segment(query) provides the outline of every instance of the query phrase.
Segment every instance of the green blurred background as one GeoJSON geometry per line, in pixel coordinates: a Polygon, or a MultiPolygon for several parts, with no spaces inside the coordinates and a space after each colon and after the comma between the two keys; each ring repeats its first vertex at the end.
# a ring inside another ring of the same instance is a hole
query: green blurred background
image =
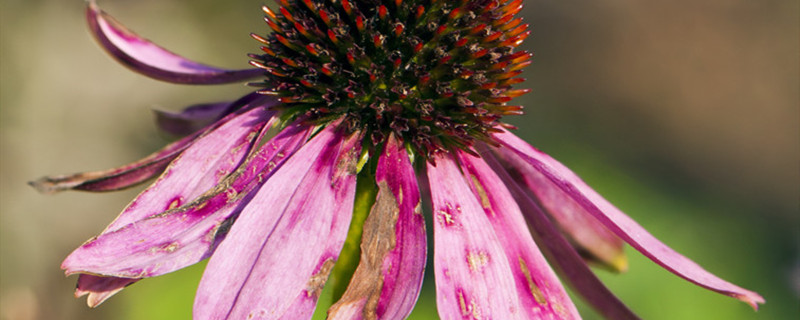
{"type": "MultiPolygon", "coordinates": [[[[516,101],[526,106],[527,115],[508,120],[520,127],[517,133],[578,172],[586,181],[663,241],[721,277],[762,294],[768,302],[757,313],[741,302],[692,286],[629,249],[630,271],[620,276],[597,270],[608,286],[645,319],[799,319],[800,309],[800,206],[800,92],[798,54],[800,5],[795,0],[559,1],[528,1],[522,14],[534,32],[524,46],[536,54],[523,85],[534,92],[516,101]]],[[[207,87],[165,84],[134,74],[105,56],[88,35],[83,17],[84,0],[2,0],[0,10],[0,198],[0,319],[189,319],[194,290],[204,269],[202,264],[162,277],[139,282],[95,309],[87,309],[84,299],[72,298],[75,277],[65,278],[59,267],[61,259],[85,240],[102,230],[140,189],[104,194],[71,192],[49,196],[40,195],[24,183],[41,175],[103,169],[134,160],[162,146],[168,138],[155,129],[149,109],[175,110],[193,103],[234,99],[250,90],[242,85],[207,87]]],[[[204,0],[102,0],[99,4],[135,31],[183,55],[212,64],[234,68],[247,67],[246,53],[258,51],[258,44],[247,36],[249,32],[266,33],[259,8],[263,0],[220,1],[204,0]]],[[[436,319],[431,276],[412,319],[436,319]]],[[[586,320],[599,318],[591,310],[581,309],[586,320]]]]}

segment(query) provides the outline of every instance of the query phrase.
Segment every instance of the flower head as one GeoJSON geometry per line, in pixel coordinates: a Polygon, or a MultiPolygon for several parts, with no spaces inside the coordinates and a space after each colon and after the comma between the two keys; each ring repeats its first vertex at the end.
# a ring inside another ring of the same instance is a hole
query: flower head
{"type": "Polygon", "coordinates": [[[251,54],[253,69],[228,70],[197,63],[160,48],[122,26],[90,1],[87,10],[89,25],[98,42],[116,59],[145,76],[176,83],[215,84],[263,78],[250,84],[261,88],[234,102],[194,105],[179,113],[159,113],[161,128],[184,137],[139,161],[110,170],[44,178],[31,183],[45,193],[69,189],[105,191],[128,187],[158,176],[101,234],[81,245],[61,264],[68,274],[79,274],[76,296],[88,294],[88,304],[93,307],[138,280],[169,273],[210,257],[196,296],[193,316],[198,319],[310,318],[321,292],[332,272],[343,285],[327,315],[333,319],[395,319],[407,317],[419,296],[427,254],[424,214],[432,219],[437,302],[441,318],[571,319],[580,317],[553,269],[595,308],[610,319],[629,319],[637,317],[608,291],[587,266],[588,260],[617,271],[627,268],[622,248],[625,242],[668,270],[700,286],[756,305],[765,302],[759,295],[719,279],[659,241],[600,196],[563,165],[514,136],[500,117],[520,113],[522,108],[507,103],[528,90],[512,88],[532,54],[515,49],[530,33],[518,14],[522,0],[413,1],[281,0],[278,11],[263,7],[272,34],[252,36],[263,44],[262,54],[251,54]],[[422,213],[423,199],[429,199],[431,211],[422,213]]]}

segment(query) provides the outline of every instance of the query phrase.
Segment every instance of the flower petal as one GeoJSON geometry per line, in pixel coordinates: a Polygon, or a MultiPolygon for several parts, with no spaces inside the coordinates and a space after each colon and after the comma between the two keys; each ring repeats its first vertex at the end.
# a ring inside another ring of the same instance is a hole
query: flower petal
{"type": "Polygon", "coordinates": [[[99,305],[113,295],[140,279],[109,277],[98,276],[86,274],[81,274],[78,280],[75,296],[77,298],[88,294],[87,303],[89,307],[93,308],[99,305]]]}
{"type": "Polygon", "coordinates": [[[548,261],[552,262],[562,276],[581,297],[608,319],[625,320],[634,320],[639,318],[609,290],[605,286],[596,276],[588,266],[573,246],[545,213],[539,204],[533,201],[529,195],[524,191],[520,183],[516,182],[495,157],[482,147],[478,147],[487,163],[498,175],[509,189],[525,216],[529,226],[547,255],[548,261]]]}
{"type": "Polygon", "coordinates": [[[80,173],[69,175],[47,176],[28,183],[42,193],[50,194],[70,189],[95,192],[120,190],[143,182],[163,172],[172,160],[192,144],[198,138],[217,128],[235,116],[229,113],[234,110],[246,110],[263,105],[269,107],[274,99],[254,92],[228,105],[224,117],[205,128],[168,145],[160,150],[138,161],[115,168],[107,170],[80,173]]]}
{"type": "Polygon", "coordinates": [[[434,265],[436,281],[437,306],[440,317],[444,319],[480,318],[505,319],[520,319],[524,318],[511,268],[497,236],[492,228],[487,228],[490,224],[489,220],[478,201],[472,193],[454,160],[447,155],[436,159],[435,166],[428,161],[428,177],[433,208],[434,240],[434,265]]]}
{"type": "Polygon", "coordinates": [[[523,307],[522,312],[525,319],[580,319],[580,315],[552,269],[538,248],[528,229],[519,207],[505,185],[484,160],[459,151],[458,155],[462,167],[471,179],[470,185],[473,193],[480,202],[504,250],[514,276],[518,296],[523,307]]]}
{"type": "Polygon", "coordinates": [[[194,319],[306,318],[311,316],[318,297],[337,258],[345,239],[352,212],[356,178],[355,167],[360,146],[358,137],[345,138],[331,124],[296,153],[261,188],[243,211],[227,236],[210,260],[199,286],[194,305],[194,319]]]}
{"type": "Polygon", "coordinates": [[[379,189],[377,198],[364,225],[361,247],[361,259],[348,287],[340,300],[329,309],[327,319],[405,319],[414,307],[420,292],[426,260],[426,238],[424,221],[421,210],[420,196],[415,173],[403,144],[392,135],[378,161],[376,180],[379,189]]]}
{"type": "Polygon", "coordinates": [[[173,135],[180,136],[185,136],[198,131],[218,119],[228,108],[231,102],[223,102],[219,103],[198,104],[187,107],[179,112],[173,112],[161,110],[154,110],[158,127],[164,131],[173,135]]]}
{"type": "Polygon", "coordinates": [[[62,265],[69,274],[79,272],[130,278],[151,277],[174,271],[200,261],[211,254],[232,223],[232,219],[241,209],[241,203],[246,205],[248,194],[272,174],[275,168],[280,166],[287,155],[294,153],[305,140],[311,131],[306,127],[289,127],[263,146],[260,152],[250,157],[248,161],[211,191],[186,205],[130,224],[114,231],[105,233],[87,242],[67,257],[62,265]]]}
{"type": "Polygon", "coordinates": [[[132,32],[106,13],[99,9],[94,0],[88,2],[86,14],[90,29],[98,43],[118,61],[135,71],[152,78],[174,83],[191,84],[217,84],[237,82],[257,77],[263,74],[261,70],[253,68],[238,70],[230,70],[218,68],[192,61],[177,55],[158,46],[132,32]]]}
{"type": "Polygon", "coordinates": [[[162,172],[170,162],[189,146],[196,139],[197,135],[192,135],[176,141],[138,161],[108,170],[87,172],[68,175],[47,176],[28,183],[41,193],[50,194],[70,189],[88,191],[112,191],[127,188],[143,182],[162,172]]]}
{"type": "Polygon", "coordinates": [[[611,270],[620,272],[627,270],[627,259],[623,251],[624,242],[608,229],[565,193],[553,188],[549,179],[517,155],[513,150],[503,147],[491,148],[501,160],[507,170],[511,171],[513,177],[522,185],[532,198],[537,199],[573,244],[580,249],[579,251],[588,256],[589,260],[597,262],[611,270]]]}
{"type": "Polygon", "coordinates": [[[662,243],[629,217],[616,208],[582,181],[577,175],[560,163],[543,153],[537,150],[509,132],[505,131],[494,135],[497,141],[511,149],[534,169],[547,178],[551,183],[538,185],[539,188],[545,188],[550,193],[560,193],[565,194],[584,210],[593,216],[607,228],[646,256],[666,269],[683,278],[702,287],[742,300],[757,309],[759,303],[763,303],[764,299],[756,293],[742,288],[723,280],[708,272],[692,261],[662,243]]]}
{"type": "Polygon", "coordinates": [[[218,184],[229,174],[237,168],[254,144],[259,132],[264,132],[275,119],[272,111],[265,106],[260,106],[236,114],[218,128],[201,137],[172,162],[159,179],[137,196],[117,218],[106,229],[104,233],[110,232],[132,223],[188,203],[218,184]]]}

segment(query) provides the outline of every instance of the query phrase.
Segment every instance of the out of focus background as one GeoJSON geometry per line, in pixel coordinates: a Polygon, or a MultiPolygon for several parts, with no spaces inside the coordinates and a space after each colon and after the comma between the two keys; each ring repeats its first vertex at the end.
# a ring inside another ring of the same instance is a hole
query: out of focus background
{"type": "MultiPolygon", "coordinates": [[[[575,170],[591,185],[670,246],[725,279],[763,294],[767,301],[757,313],[738,301],[686,283],[629,248],[630,271],[620,275],[597,271],[612,290],[644,319],[798,319],[800,312],[800,62],[800,3],[794,0],[558,1],[526,1],[523,15],[534,31],[523,47],[536,53],[523,86],[534,91],[515,102],[526,106],[527,115],[511,119],[525,139],[575,170]]],[[[105,227],[142,188],[106,194],[68,192],[45,197],[25,184],[43,175],[110,168],[140,158],[169,141],[153,126],[151,109],[175,110],[193,103],[234,99],[251,90],[243,85],[183,86],[158,82],[133,73],[108,58],[89,37],[83,16],[84,0],[1,0],[0,19],[0,320],[59,319],[189,319],[194,291],[204,268],[202,264],[169,275],[137,283],[93,310],[72,295],[76,277],[65,278],[58,265],[69,252],[105,227]]],[[[99,5],[135,31],[180,54],[206,63],[233,68],[247,68],[246,53],[258,51],[258,44],[247,35],[251,32],[267,32],[259,8],[264,0],[217,1],[209,0],[102,0],[99,5]]],[[[411,319],[436,319],[432,276],[411,319]]],[[[585,319],[599,319],[598,315],[581,306],[585,319]]]]}

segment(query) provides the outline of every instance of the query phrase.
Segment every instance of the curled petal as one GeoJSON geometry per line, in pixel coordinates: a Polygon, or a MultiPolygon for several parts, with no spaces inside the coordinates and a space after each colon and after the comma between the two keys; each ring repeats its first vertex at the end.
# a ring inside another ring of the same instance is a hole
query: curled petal
{"type": "Polygon", "coordinates": [[[515,280],[512,275],[512,270],[497,236],[492,228],[486,228],[490,223],[480,204],[471,191],[455,161],[448,155],[436,159],[436,166],[428,162],[427,167],[433,208],[434,240],[434,265],[436,280],[437,309],[442,319],[521,319],[525,318],[517,292],[515,280]]]}
{"type": "Polygon", "coordinates": [[[521,311],[525,319],[580,319],[580,315],[558,279],[531,236],[521,211],[505,184],[483,160],[459,151],[458,156],[466,175],[470,178],[472,192],[480,202],[504,250],[513,273],[518,296],[523,307],[521,311]]]}
{"type": "Polygon", "coordinates": [[[76,299],[77,298],[88,294],[87,303],[89,307],[94,308],[112,296],[126,287],[141,279],[123,278],[98,276],[86,274],[81,274],[78,280],[75,295],[76,299]]]}
{"type": "Polygon", "coordinates": [[[358,137],[342,137],[332,125],[319,133],[288,160],[258,191],[242,212],[226,238],[210,259],[198,289],[193,310],[195,319],[246,319],[309,318],[321,291],[344,243],[351,216],[355,191],[355,168],[360,146],[358,137]]]}
{"type": "Polygon", "coordinates": [[[412,310],[420,292],[426,260],[426,238],[424,221],[421,210],[420,196],[415,173],[403,144],[396,137],[391,136],[379,159],[376,174],[376,181],[379,189],[377,198],[364,225],[361,247],[362,252],[359,264],[347,289],[340,300],[328,310],[328,319],[405,319],[412,310]]]}
{"type": "Polygon", "coordinates": [[[534,148],[509,132],[505,131],[494,135],[495,139],[506,147],[514,151],[517,157],[527,162],[529,166],[546,177],[549,183],[540,185],[539,188],[546,188],[552,193],[564,193],[570,199],[622,239],[649,258],[671,272],[685,279],[702,287],[742,300],[757,309],[759,303],[763,303],[764,299],[756,293],[739,287],[721,279],[710,273],[692,261],[662,243],[629,217],[616,208],[582,181],[577,175],[560,163],[534,148]]]}
{"type": "Polygon", "coordinates": [[[118,61],[135,71],[152,78],[173,83],[192,84],[218,84],[238,82],[257,77],[263,74],[262,70],[251,68],[240,70],[229,70],[210,66],[189,60],[164,49],[139,36],[125,27],[108,14],[99,9],[94,0],[88,2],[86,14],[90,29],[98,43],[118,61]]]}
{"type": "Polygon", "coordinates": [[[531,199],[523,189],[496,159],[490,154],[484,152],[484,158],[506,185],[524,214],[533,233],[537,235],[537,240],[548,255],[548,259],[556,266],[561,275],[572,287],[580,295],[593,307],[608,319],[627,320],[640,319],[607,288],[595,275],[572,245],[552,222],[539,205],[531,199]]]}
{"type": "Polygon", "coordinates": [[[61,266],[69,273],[81,272],[131,278],[151,277],[171,272],[195,263],[210,255],[229,228],[235,216],[247,202],[247,195],[269,177],[283,162],[286,155],[291,155],[307,137],[310,130],[306,128],[291,127],[286,129],[263,146],[260,152],[250,157],[247,162],[213,189],[187,205],[138,221],[111,232],[105,233],[81,246],[68,257],[61,266]]]}

